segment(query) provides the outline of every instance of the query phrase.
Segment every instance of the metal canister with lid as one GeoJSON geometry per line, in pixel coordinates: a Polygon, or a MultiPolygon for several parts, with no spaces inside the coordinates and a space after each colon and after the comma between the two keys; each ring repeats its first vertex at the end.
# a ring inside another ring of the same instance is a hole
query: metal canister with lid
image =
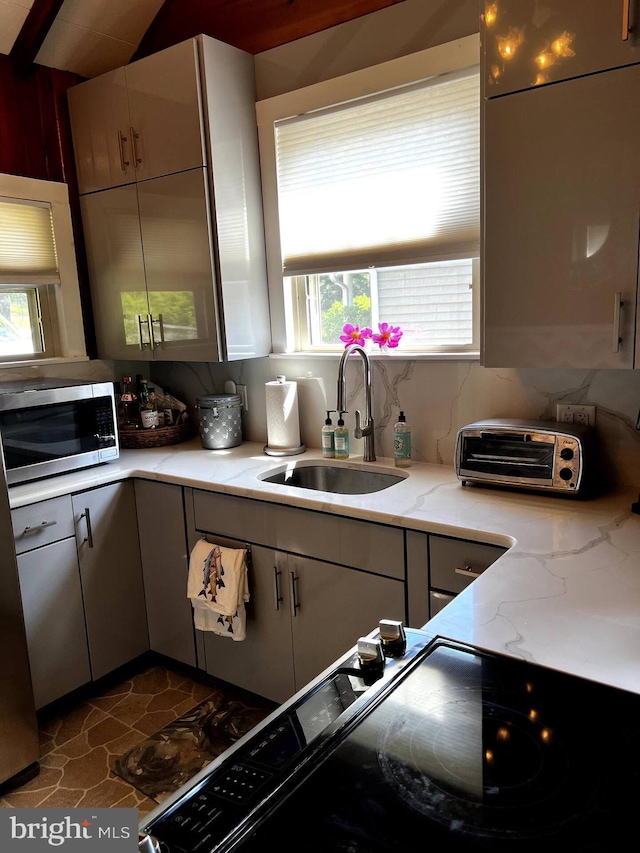
{"type": "Polygon", "coordinates": [[[241,397],[237,395],[224,393],[225,394],[209,394],[196,398],[196,406],[199,418],[199,426],[202,445],[205,449],[224,449],[236,446],[242,443],[242,427],[241,418],[242,408],[241,397]]]}

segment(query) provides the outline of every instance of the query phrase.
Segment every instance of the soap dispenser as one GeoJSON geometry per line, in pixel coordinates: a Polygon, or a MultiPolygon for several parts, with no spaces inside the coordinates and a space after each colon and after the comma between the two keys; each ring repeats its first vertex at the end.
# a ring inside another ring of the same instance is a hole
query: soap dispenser
{"type": "Polygon", "coordinates": [[[336,459],[349,459],[349,431],[345,424],[342,416],[346,413],[340,410],[338,421],[334,433],[334,451],[336,459]]]}
{"type": "Polygon", "coordinates": [[[332,423],[330,416],[333,410],[328,410],[326,413],[327,416],[321,432],[322,454],[323,458],[335,458],[335,429],[332,423]]]}
{"type": "Polygon", "coordinates": [[[411,431],[406,419],[404,411],[400,411],[398,421],[394,427],[393,439],[394,447],[394,456],[395,466],[401,468],[411,467],[411,431]]]}

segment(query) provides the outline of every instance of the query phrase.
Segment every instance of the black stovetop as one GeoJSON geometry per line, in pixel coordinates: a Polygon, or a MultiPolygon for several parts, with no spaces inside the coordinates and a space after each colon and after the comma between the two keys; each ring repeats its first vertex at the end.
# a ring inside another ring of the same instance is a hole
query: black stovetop
{"type": "Polygon", "coordinates": [[[635,819],[640,799],[640,696],[517,660],[440,641],[419,663],[403,672],[392,688],[294,790],[235,848],[243,853],[274,848],[284,853],[327,853],[331,851],[355,853],[438,851],[542,851],[546,844],[566,842],[579,851],[618,851],[635,848],[635,819]]]}

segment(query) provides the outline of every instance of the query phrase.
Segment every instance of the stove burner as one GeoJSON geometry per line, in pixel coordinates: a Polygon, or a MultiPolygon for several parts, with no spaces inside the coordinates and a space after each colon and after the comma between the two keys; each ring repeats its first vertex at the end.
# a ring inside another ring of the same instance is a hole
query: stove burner
{"type": "Polygon", "coordinates": [[[556,724],[550,712],[536,708],[535,695],[496,687],[487,688],[486,683],[468,687],[443,683],[440,689],[432,684],[419,684],[417,697],[415,683],[408,682],[398,689],[392,700],[395,707],[378,737],[377,759],[384,777],[405,806],[460,833],[490,838],[527,837],[546,835],[583,814],[597,793],[588,767],[568,756],[563,739],[561,720],[556,724]]]}

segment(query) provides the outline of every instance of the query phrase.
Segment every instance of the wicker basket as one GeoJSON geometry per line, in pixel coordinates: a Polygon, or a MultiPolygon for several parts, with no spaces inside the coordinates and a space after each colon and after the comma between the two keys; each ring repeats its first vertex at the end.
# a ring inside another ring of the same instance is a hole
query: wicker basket
{"type": "Polygon", "coordinates": [[[119,441],[122,449],[141,449],[173,445],[187,440],[193,436],[193,429],[190,421],[173,426],[161,427],[155,429],[121,430],[119,434],[119,441]]]}

